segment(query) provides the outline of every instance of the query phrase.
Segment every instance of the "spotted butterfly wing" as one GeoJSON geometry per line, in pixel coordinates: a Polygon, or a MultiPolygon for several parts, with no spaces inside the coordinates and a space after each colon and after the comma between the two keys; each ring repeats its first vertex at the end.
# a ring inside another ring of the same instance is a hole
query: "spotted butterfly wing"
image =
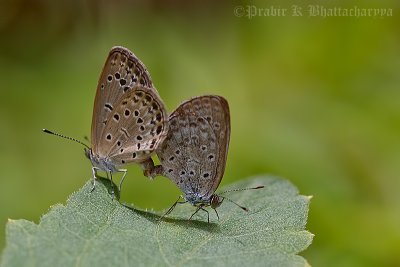
{"type": "Polygon", "coordinates": [[[169,117],[169,130],[166,138],[156,152],[161,162],[162,170],[162,174],[175,182],[178,187],[188,196],[192,195],[196,198],[207,199],[215,192],[224,174],[229,143],[230,133],[230,116],[228,103],[223,97],[211,95],[207,95],[194,98],[181,104],[169,117]]]}
{"type": "Polygon", "coordinates": [[[144,65],[134,54],[127,49],[122,47],[113,47],[110,52],[106,61],[98,83],[94,105],[91,136],[92,144],[92,153],[101,159],[108,158],[113,165],[121,165],[131,162],[141,162],[150,157],[149,155],[164,140],[167,130],[167,116],[165,107],[155,88],[153,88],[151,78],[144,65]]]}

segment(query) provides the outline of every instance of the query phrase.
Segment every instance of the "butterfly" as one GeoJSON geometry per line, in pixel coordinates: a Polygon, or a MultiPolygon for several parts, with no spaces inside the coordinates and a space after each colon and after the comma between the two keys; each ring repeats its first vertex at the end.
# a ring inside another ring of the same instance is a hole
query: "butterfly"
{"type": "Polygon", "coordinates": [[[153,85],[149,74],[144,65],[132,52],[125,48],[118,46],[112,48],[107,58],[98,82],[94,104],[91,131],[91,148],[78,140],[55,133],[45,129],[43,131],[69,139],[85,145],[85,156],[91,160],[92,166],[93,191],[98,171],[105,171],[112,181],[112,174],[118,172],[123,173],[119,186],[119,191],[128,170],[120,168],[128,163],[136,163],[140,164],[151,158],[151,154],[165,140],[168,130],[168,118],[166,109],[157,91],[153,85]]]}
{"type": "MultiPolygon", "coordinates": [[[[224,174],[228,151],[231,128],[229,106],[227,101],[222,96],[212,95],[205,95],[196,97],[182,103],[169,117],[169,130],[166,138],[162,144],[156,149],[156,153],[159,159],[161,164],[155,167],[149,158],[147,166],[149,168],[144,171],[145,175],[153,178],[158,175],[165,176],[174,182],[185,195],[179,197],[163,217],[170,213],[178,203],[186,203],[188,202],[197,208],[195,212],[191,215],[190,219],[200,210],[207,212],[209,223],[209,214],[205,207],[210,206],[220,218],[215,208],[219,207],[226,198],[216,194],[215,192],[219,185],[224,174]],[[183,197],[183,201],[179,200],[183,197]]],[[[237,205],[244,210],[248,212],[248,209],[228,199],[230,201],[237,205]]],[[[262,188],[263,186],[257,187],[248,189],[255,189],[262,188]]],[[[233,191],[246,190],[246,189],[233,190],[233,191]]]]}

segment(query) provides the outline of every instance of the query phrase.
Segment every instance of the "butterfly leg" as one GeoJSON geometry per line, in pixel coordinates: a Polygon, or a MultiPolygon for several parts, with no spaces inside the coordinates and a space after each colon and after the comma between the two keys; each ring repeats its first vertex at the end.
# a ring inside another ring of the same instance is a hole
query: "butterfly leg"
{"type": "Polygon", "coordinates": [[[191,220],[194,215],[199,211],[201,207],[199,206],[198,206],[195,212],[190,216],[189,220],[191,220]]]}
{"type": "Polygon", "coordinates": [[[202,210],[206,212],[208,217],[208,223],[210,222],[209,217],[209,213],[206,209],[205,210],[201,204],[200,206],[198,206],[195,212],[190,216],[189,220],[191,220],[194,215],[200,210],[202,210]]]}
{"type": "Polygon", "coordinates": [[[96,167],[92,167],[92,187],[90,191],[91,193],[95,188],[97,176],[97,171],[100,169],[96,167]]]}
{"type": "Polygon", "coordinates": [[[114,185],[112,176],[112,172],[111,171],[107,171],[107,176],[110,180],[111,184],[111,189],[112,199],[114,199],[115,195],[114,189],[114,185]]]}
{"type": "Polygon", "coordinates": [[[183,204],[188,202],[186,201],[179,201],[182,197],[183,196],[179,196],[179,197],[176,201],[168,210],[160,219],[161,220],[166,216],[171,213],[174,208],[175,208],[177,204],[183,204]]]}
{"type": "Polygon", "coordinates": [[[209,212],[205,209],[202,207],[200,209],[206,212],[208,217],[208,223],[210,223],[209,214],[209,212]]]}
{"type": "Polygon", "coordinates": [[[120,181],[118,189],[120,194],[121,192],[122,184],[124,180],[127,173],[127,170],[125,169],[121,169],[117,171],[119,172],[123,172],[123,175],[120,181]]]}
{"type": "Polygon", "coordinates": [[[214,209],[215,212],[219,221],[219,218],[220,220],[219,215],[216,209],[214,209]]]}

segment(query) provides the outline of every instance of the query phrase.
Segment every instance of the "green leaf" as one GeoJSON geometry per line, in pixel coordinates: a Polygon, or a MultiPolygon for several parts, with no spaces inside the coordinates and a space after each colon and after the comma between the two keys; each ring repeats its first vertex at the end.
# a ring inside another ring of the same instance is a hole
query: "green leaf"
{"type": "Polygon", "coordinates": [[[6,228],[7,244],[3,253],[1,266],[186,266],[308,266],[307,260],[297,255],[311,244],[313,235],[305,230],[310,197],[300,196],[297,189],[287,181],[272,177],[259,177],[240,182],[220,190],[266,185],[263,189],[228,193],[229,198],[249,208],[248,213],[226,200],[218,209],[220,220],[218,221],[213,210],[209,209],[211,223],[207,223],[207,215],[204,211],[196,214],[191,222],[188,219],[195,209],[191,204],[178,205],[168,217],[162,220],[158,214],[127,207],[114,200],[108,192],[110,184],[108,180],[100,180],[94,191],[90,193],[91,183],[89,182],[80,190],[72,195],[65,206],[59,204],[52,207],[50,211],[42,217],[39,226],[27,220],[9,220],[6,228]]]}

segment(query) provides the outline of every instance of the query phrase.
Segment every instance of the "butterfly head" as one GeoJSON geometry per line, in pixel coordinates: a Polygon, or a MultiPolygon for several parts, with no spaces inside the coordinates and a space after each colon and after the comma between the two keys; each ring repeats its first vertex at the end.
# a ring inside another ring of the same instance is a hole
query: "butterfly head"
{"type": "Polygon", "coordinates": [[[92,149],[88,148],[85,148],[84,151],[85,155],[91,162],[93,167],[94,167],[107,172],[116,172],[117,170],[115,163],[114,163],[109,159],[111,158],[104,157],[106,158],[101,157],[98,155],[93,153],[92,149]]]}
{"type": "Polygon", "coordinates": [[[95,167],[99,167],[100,164],[101,166],[101,162],[102,162],[99,157],[94,154],[93,153],[92,149],[90,148],[85,148],[84,151],[86,157],[91,161],[93,166],[95,167]]]}
{"type": "Polygon", "coordinates": [[[211,195],[210,199],[210,203],[209,203],[211,207],[211,208],[215,209],[219,207],[222,203],[224,199],[223,197],[219,197],[218,195],[214,194],[212,195],[211,195]]]}
{"type": "Polygon", "coordinates": [[[91,148],[84,148],[84,152],[86,157],[91,161],[93,166],[96,167],[100,168],[104,170],[105,170],[101,165],[101,161],[98,156],[95,156],[91,148]]]}

